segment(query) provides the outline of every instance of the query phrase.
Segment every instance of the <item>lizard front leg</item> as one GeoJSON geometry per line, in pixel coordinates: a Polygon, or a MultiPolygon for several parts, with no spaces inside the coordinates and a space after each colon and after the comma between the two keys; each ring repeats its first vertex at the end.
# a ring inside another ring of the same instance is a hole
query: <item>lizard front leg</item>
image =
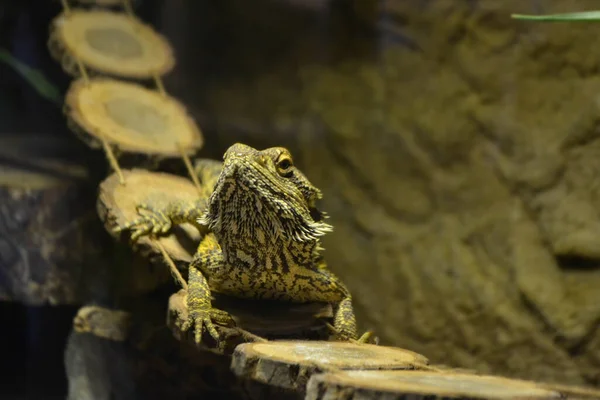
{"type": "Polygon", "coordinates": [[[334,323],[337,338],[344,341],[355,340],[362,343],[367,342],[372,335],[372,332],[367,331],[358,339],[356,320],[352,302],[352,298],[348,289],[335,274],[328,269],[323,260],[317,264],[318,280],[317,288],[319,292],[326,296],[324,298],[316,300],[329,301],[335,304],[334,323]],[[341,298],[339,301],[330,301],[334,298],[341,298]]]}
{"type": "Polygon", "coordinates": [[[128,223],[116,227],[114,232],[119,232],[125,230],[133,230],[131,237],[134,241],[141,236],[151,234],[165,234],[174,225],[185,223],[190,223],[194,225],[202,231],[203,227],[197,222],[202,215],[206,206],[207,201],[211,194],[222,168],[222,162],[208,159],[198,159],[195,164],[194,172],[201,183],[199,197],[196,201],[188,201],[174,200],[167,205],[162,207],[157,207],[147,203],[137,205],[136,210],[140,217],[128,223]]]}
{"type": "Polygon", "coordinates": [[[185,310],[183,311],[170,307],[176,319],[175,324],[182,333],[187,331],[194,325],[194,342],[199,345],[202,339],[203,329],[206,328],[210,335],[218,342],[220,338],[218,332],[215,327],[215,323],[220,326],[224,326],[231,327],[236,325],[235,321],[231,315],[225,311],[211,307],[211,294],[207,281],[199,270],[193,267],[189,271],[189,280],[187,290],[183,290],[185,294],[185,310]]]}
{"type": "Polygon", "coordinates": [[[217,322],[220,325],[235,325],[233,318],[226,312],[212,307],[211,302],[211,292],[208,280],[206,279],[205,274],[210,274],[215,271],[220,271],[224,263],[222,253],[213,235],[208,233],[202,240],[194,257],[189,266],[187,304],[188,314],[187,320],[181,323],[181,330],[186,331],[194,325],[194,339],[197,344],[200,344],[203,328],[205,328],[216,341],[219,341],[219,336],[213,322],[217,322]]]}
{"type": "Polygon", "coordinates": [[[360,338],[357,338],[357,331],[356,320],[352,304],[352,300],[350,296],[348,296],[341,301],[337,306],[334,318],[334,328],[335,328],[337,337],[342,340],[356,340],[361,343],[365,343],[369,341],[373,335],[373,331],[368,331],[362,334],[360,338]]]}
{"type": "Polygon", "coordinates": [[[206,205],[206,199],[199,199],[192,202],[174,201],[163,207],[156,207],[149,204],[139,204],[136,208],[140,217],[128,223],[117,226],[113,231],[120,232],[124,230],[132,230],[131,239],[135,241],[142,236],[151,234],[158,235],[167,233],[173,225],[185,223],[190,223],[201,229],[197,221],[201,216],[206,205]]]}
{"type": "Polygon", "coordinates": [[[201,341],[204,326],[211,336],[218,342],[219,337],[211,318],[211,293],[206,279],[197,268],[190,266],[189,270],[187,302],[188,310],[188,319],[181,324],[181,330],[185,332],[194,325],[194,340],[198,345],[201,341]]]}

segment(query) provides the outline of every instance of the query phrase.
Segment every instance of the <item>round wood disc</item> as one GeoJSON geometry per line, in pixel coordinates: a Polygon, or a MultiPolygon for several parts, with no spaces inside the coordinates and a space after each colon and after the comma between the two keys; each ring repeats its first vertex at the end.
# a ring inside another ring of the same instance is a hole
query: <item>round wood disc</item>
{"type": "Polygon", "coordinates": [[[165,74],[174,67],[175,61],[170,44],[151,27],[145,24],[138,19],[123,13],[101,10],[86,11],[74,9],[68,13],[62,13],[52,22],[49,44],[53,54],[63,65],[68,73],[75,75],[79,75],[75,60],[79,60],[87,67],[100,73],[123,77],[141,79],[147,79],[165,74]]]}
{"type": "MultiPolygon", "coordinates": [[[[135,207],[140,204],[146,204],[158,207],[164,206],[174,199],[194,201],[198,196],[195,186],[188,179],[171,174],[155,172],[139,169],[123,170],[125,185],[120,184],[118,176],[115,172],[101,183],[97,206],[99,215],[107,230],[113,235],[114,227],[133,220],[139,217],[135,207]]],[[[183,224],[173,228],[169,235],[161,235],[158,239],[174,262],[190,263],[200,239],[199,231],[193,226],[189,224],[183,224]]],[[[145,235],[137,241],[140,250],[153,256],[163,257],[156,243],[145,235]]]]}
{"type": "Polygon", "coordinates": [[[262,383],[287,389],[303,391],[308,380],[311,375],[321,369],[366,369],[377,370],[414,369],[428,364],[428,360],[423,356],[408,350],[397,348],[347,342],[306,341],[273,341],[269,342],[251,343],[242,344],[235,349],[232,361],[232,369],[237,376],[254,380],[262,383]]]}
{"type": "Polygon", "coordinates": [[[70,87],[66,96],[67,116],[84,132],[76,132],[82,135],[87,135],[97,142],[103,138],[115,145],[122,151],[175,157],[180,155],[180,149],[189,154],[198,150],[203,142],[200,130],[188,114],[184,105],[170,96],[165,96],[136,84],[108,79],[94,79],[87,83],[82,80],[75,81],[70,87]]]}
{"type": "Polygon", "coordinates": [[[555,391],[545,389],[533,382],[490,376],[484,376],[469,374],[442,373],[419,371],[338,371],[313,375],[307,384],[306,393],[306,399],[315,400],[337,398],[342,393],[351,396],[356,393],[361,393],[361,398],[370,399],[404,399],[410,397],[411,399],[430,398],[473,399],[550,399],[561,398],[561,394],[555,391]]]}

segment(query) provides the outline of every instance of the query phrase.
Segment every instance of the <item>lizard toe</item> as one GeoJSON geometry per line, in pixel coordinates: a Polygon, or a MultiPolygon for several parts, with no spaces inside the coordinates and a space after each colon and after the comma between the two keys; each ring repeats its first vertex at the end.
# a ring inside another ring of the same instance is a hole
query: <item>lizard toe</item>
{"type": "Polygon", "coordinates": [[[209,315],[209,311],[196,311],[182,325],[181,328],[182,331],[186,331],[191,328],[192,324],[194,327],[194,341],[196,344],[200,344],[202,340],[203,329],[206,329],[212,338],[213,337],[218,343],[219,339],[219,335],[209,315]]]}
{"type": "Polygon", "coordinates": [[[377,344],[378,340],[378,339],[373,331],[365,331],[357,341],[359,343],[373,343],[377,344]]]}
{"type": "Polygon", "coordinates": [[[203,324],[203,320],[201,319],[195,319],[194,322],[195,327],[194,332],[194,340],[196,344],[200,344],[202,339],[203,324]]]}

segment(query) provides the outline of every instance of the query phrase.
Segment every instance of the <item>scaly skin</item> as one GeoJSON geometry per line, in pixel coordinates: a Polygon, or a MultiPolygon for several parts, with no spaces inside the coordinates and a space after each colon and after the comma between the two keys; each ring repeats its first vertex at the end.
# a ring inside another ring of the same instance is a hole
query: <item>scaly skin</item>
{"type": "Polygon", "coordinates": [[[141,217],[124,225],[116,227],[115,231],[131,230],[131,239],[134,241],[143,236],[152,234],[155,235],[165,234],[170,230],[172,226],[184,223],[189,223],[194,225],[203,231],[203,227],[198,224],[198,219],[202,216],[207,204],[208,199],[215,185],[222,168],[222,163],[217,161],[205,159],[200,159],[195,164],[194,169],[200,183],[201,192],[198,199],[194,202],[172,201],[166,208],[158,210],[150,204],[138,204],[137,211],[141,217]]]}
{"type": "MultiPolygon", "coordinates": [[[[211,308],[211,291],[242,298],[279,300],[297,303],[312,302],[328,302],[335,306],[334,326],[339,340],[352,340],[358,338],[350,291],[327,267],[321,255],[320,237],[333,229],[324,221],[325,215],[314,206],[321,194],[293,164],[291,156],[286,148],[276,147],[260,151],[242,144],[235,144],[226,151],[223,164],[204,160],[198,164],[197,171],[208,196],[203,196],[193,204],[174,203],[160,210],[144,205],[146,212],[138,219],[117,229],[132,229],[134,240],[142,235],[166,233],[172,225],[187,222],[196,224],[206,232],[190,265],[188,295],[189,320],[181,323],[183,331],[195,325],[195,341],[200,343],[203,327],[218,341],[218,336],[212,321],[225,312],[211,308]]],[[[366,341],[369,336],[368,332],[358,341],[366,341]]]]}

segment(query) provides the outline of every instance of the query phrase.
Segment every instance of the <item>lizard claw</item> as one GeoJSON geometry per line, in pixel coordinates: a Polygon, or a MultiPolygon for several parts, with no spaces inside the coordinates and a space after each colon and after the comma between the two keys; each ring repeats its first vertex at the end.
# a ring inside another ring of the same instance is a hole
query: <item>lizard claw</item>
{"type": "Polygon", "coordinates": [[[131,239],[132,241],[136,241],[139,237],[150,234],[154,234],[154,235],[167,233],[172,225],[171,219],[163,213],[154,209],[148,205],[142,204],[136,207],[136,210],[140,217],[128,223],[118,226],[114,230],[114,232],[120,232],[126,230],[132,230],[131,239]]]}
{"type": "Polygon", "coordinates": [[[219,342],[219,336],[213,323],[210,317],[210,310],[196,310],[190,312],[188,319],[181,324],[181,329],[184,333],[194,325],[194,340],[196,344],[200,344],[201,342],[203,330],[204,327],[215,340],[215,341],[219,342]]]}
{"type": "Polygon", "coordinates": [[[377,337],[373,331],[365,331],[361,336],[361,337],[356,340],[359,343],[363,343],[376,344],[376,346],[379,342],[379,338],[377,337]]]}

